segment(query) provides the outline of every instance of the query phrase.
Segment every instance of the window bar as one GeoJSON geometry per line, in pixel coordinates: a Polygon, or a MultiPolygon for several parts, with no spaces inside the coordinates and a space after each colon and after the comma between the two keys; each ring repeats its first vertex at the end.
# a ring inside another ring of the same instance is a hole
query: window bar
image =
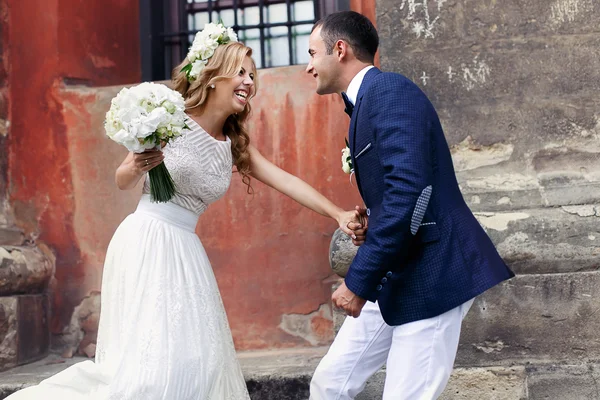
{"type": "MultiPolygon", "coordinates": [[[[188,16],[186,12],[186,6],[187,0],[180,0],[178,10],[179,17],[178,26],[178,31],[185,31],[189,30],[188,23],[188,16]]],[[[179,60],[175,61],[176,65],[187,56],[187,52],[189,47],[189,37],[184,34],[180,34],[179,39],[179,60]]]]}
{"type": "Polygon", "coordinates": [[[314,7],[314,12],[315,22],[319,20],[321,16],[320,15],[320,2],[319,0],[315,0],[313,1],[314,7]]]}
{"type": "MultiPolygon", "coordinates": [[[[260,25],[261,24],[249,25],[245,25],[239,27],[244,30],[249,29],[258,29],[262,26],[275,27],[287,26],[289,22],[279,22],[277,23],[272,23],[260,25]]],[[[182,34],[192,35],[196,33],[202,29],[195,29],[197,30],[192,30],[181,32],[170,32],[161,34],[161,37],[169,37],[178,36],[182,34]]],[[[315,20],[304,20],[300,21],[295,21],[290,24],[293,26],[303,25],[310,24],[314,24],[315,20]]]]}
{"type": "Polygon", "coordinates": [[[239,29],[238,22],[238,0],[233,0],[233,4],[234,22],[234,26],[232,27],[236,32],[237,33],[239,29]]]}
{"type": "Polygon", "coordinates": [[[287,17],[288,39],[289,62],[290,63],[288,64],[293,65],[295,64],[293,48],[292,27],[292,22],[293,20],[292,15],[291,2],[290,0],[286,0],[287,17]]]}
{"type": "Polygon", "coordinates": [[[259,28],[260,38],[261,60],[261,68],[266,68],[265,45],[264,21],[264,17],[263,13],[264,9],[264,0],[259,0],[258,4],[259,8],[259,28]]]}
{"type": "Polygon", "coordinates": [[[212,16],[213,6],[212,1],[214,0],[208,0],[208,11],[209,23],[213,22],[212,21],[212,16]]]}

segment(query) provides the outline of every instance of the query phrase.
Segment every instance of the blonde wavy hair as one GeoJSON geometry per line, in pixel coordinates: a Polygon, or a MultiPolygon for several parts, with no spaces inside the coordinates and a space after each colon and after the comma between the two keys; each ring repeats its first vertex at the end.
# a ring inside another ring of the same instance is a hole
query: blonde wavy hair
{"type": "MultiPolygon", "coordinates": [[[[172,71],[172,87],[184,97],[186,110],[195,109],[201,112],[210,93],[210,85],[223,80],[236,77],[242,68],[245,57],[252,57],[252,49],[239,42],[233,42],[223,45],[219,45],[198,77],[194,81],[189,82],[185,72],[180,71],[190,62],[186,59],[172,71]]],[[[248,100],[243,111],[229,116],[226,121],[222,132],[230,138],[232,148],[233,162],[241,176],[243,183],[247,185],[247,192],[251,194],[252,190],[250,183],[250,156],[249,149],[250,139],[246,129],[245,123],[251,111],[250,103],[248,100]]],[[[254,61],[252,61],[254,77],[254,91],[249,95],[249,100],[255,95],[257,88],[257,73],[254,61]]]]}

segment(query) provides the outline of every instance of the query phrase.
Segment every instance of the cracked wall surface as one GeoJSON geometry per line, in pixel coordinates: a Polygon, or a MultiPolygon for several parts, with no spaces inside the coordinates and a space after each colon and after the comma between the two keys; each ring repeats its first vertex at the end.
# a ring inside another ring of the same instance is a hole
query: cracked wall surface
{"type": "MultiPolygon", "coordinates": [[[[600,2],[591,0],[520,0],[505,2],[490,0],[409,1],[377,0],[377,18],[381,39],[380,55],[383,69],[401,73],[410,78],[424,90],[437,109],[452,153],[456,173],[463,196],[505,260],[517,274],[516,278],[489,291],[476,301],[465,322],[457,362],[461,366],[505,366],[539,362],[586,363],[600,358],[600,343],[596,333],[600,325],[600,206],[600,49],[600,2]]],[[[540,396],[553,392],[551,388],[544,390],[541,385],[556,378],[545,375],[531,378],[530,392],[540,396]]]]}

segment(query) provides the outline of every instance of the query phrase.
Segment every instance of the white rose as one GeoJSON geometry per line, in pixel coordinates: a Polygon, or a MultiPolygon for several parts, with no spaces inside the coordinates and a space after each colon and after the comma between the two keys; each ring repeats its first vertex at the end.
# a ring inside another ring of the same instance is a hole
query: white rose
{"type": "Polygon", "coordinates": [[[170,114],[174,114],[176,110],[176,108],[174,104],[167,100],[162,103],[162,107],[170,114]]]}
{"type": "Polygon", "coordinates": [[[233,42],[237,42],[238,40],[237,34],[235,32],[230,26],[228,29],[227,27],[227,35],[230,41],[233,42]]]}
{"type": "Polygon", "coordinates": [[[218,39],[225,31],[225,29],[221,24],[209,23],[207,24],[206,24],[202,32],[200,33],[206,37],[213,37],[211,38],[218,39]]]}
{"type": "Polygon", "coordinates": [[[348,161],[348,157],[350,157],[350,150],[347,146],[342,151],[342,169],[344,173],[349,174],[351,173],[350,162],[348,161]]]}
{"type": "Polygon", "coordinates": [[[133,136],[128,132],[126,130],[122,129],[115,134],[111,139],[120,144],[126,147],[129,151],[136,152],[143,152],[144,148],[137,138],[133,136]]]}
{"type": "Polygon", "coordinates": [[[138,138],[145,138],[156,132],[160,124],[168,118],[168,112],[163,108],[160,107],[153,110],[147,116],[143,116],[137,121],[138,123],[131,128],[135,129],[135,133],[138,138]]]}
{"type": "Polygon", "coordinates": [[[138,104],[139,100],[135,93],[131,91],[131,90],[127,88],[123,88],[111,102],[112,104],[117,106],[117,107],[126,109],[134,106],[138,104]]]}
{"type": "Polygon", "coordinates": [[[192,64],[192,68],[190,72],[190,76],[195,78],[199,76],[201,72],[204,68],[207,63],[207,61],[203,60],[197,60],[192,64]]]}
{"type": "Polygon", "coordinates": [[[219,45],[218,41],[212,38],[208,38],[203,42],[204,47],[210,49],[215,50],[219,45]]]}
{"type": "Polygon", "coordinates": [[[205,46],[200,50],[198,54],[200,59],[204,61],[209,59],[214,54],[216,47],[211,47],[205,46]]]}

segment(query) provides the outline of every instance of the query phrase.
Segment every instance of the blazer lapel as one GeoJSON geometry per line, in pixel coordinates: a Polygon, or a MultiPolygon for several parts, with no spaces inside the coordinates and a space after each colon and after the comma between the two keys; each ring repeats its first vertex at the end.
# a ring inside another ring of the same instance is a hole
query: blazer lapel
{"type": "Polygon", "coordinates": [[[367,89],[370,85],[370,80],[381,72],[378,68],[374,67],[369,70],[365,75],[362,82],[358,93],[351,120],[349,130],[349,140],[350,148],[353,164],[356,165],[354,161],[356,134],[356,129],[357,119],[363,96],[367,89]]]}
{"type": "Polygon", "coordinates": [[[361,195],[364,198],[361,187],[359,174],[355,160],[356,138],[357,134],[356,133],[357,120],[360,108],[362,104],[362,99],[366,90],[370,85],[372,78],[382,72],[376,68],[371,68],[365,75],[360,87],[352,115],[349,130],[349,141],[351,157],[358,188],[361,195]]]}

